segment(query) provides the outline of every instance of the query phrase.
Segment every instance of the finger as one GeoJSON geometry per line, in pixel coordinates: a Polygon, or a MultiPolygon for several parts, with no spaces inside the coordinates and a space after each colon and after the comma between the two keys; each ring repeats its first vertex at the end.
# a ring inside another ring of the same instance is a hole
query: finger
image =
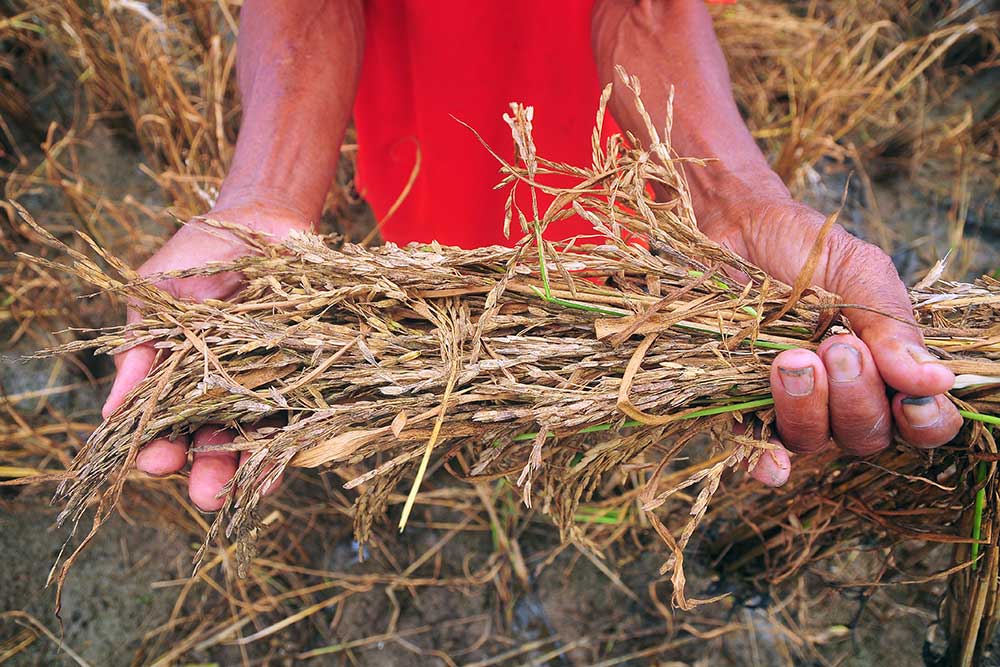
{"type": "Polygon", "coordinates": [[[963,424],[963,419],[954,405],[943,395],[917,397],[898,393],[892,400],[892,409],[900,435],[912,445],[923,448],[933,448],[947,443],[957,435],[963,424]]]}
{"type": "Polygon", "coordinates": [[[154,476],[161,476],[175,473],[183,469],[187,462],[188,440],[182,437],[174,440],[163,438],[152,441],[139,452],[136,458],[136,468],[145,473],[154,476]]]}
{"type": "Polygon", "coordinates": [[[926,349],[920,329],[916,326],[908,294],[890,258],[876,247],[863,242],[840,228],[835,228],[828,239],[829,255],[825,270],[827,287],[841,296],[846,303],[864,304],[871,309],[845,308],[844,312],[852,326],[870,350],[883,380],[897,390],[916,396],[934,395],[948,391],[954,383],[954,374],[944,366],[926,349]]]}
{"type": "Polygon", "coordinates": [[[780,487],[787,481],[791,470],[791,464],[788,451],[783,448],[777,440],[773,438],[769,441],[777,447],[763,451],[756,464],[749,472],[751,477],[770,487],[780,487]]]}
{"type": "Polygon", "coordinates": [[[117,369],[114,382],[102,410],[102,417],[107,420],[123,403],[128,393],[146,378],[152,368],[156,355],[156,351],[151,345],[143,344],[117,355],[115,359],[117,369]]]}
{"type": "MultiPolygon", "coordinates": [[[[278,474],[275,480],[268,484],[263,490],[263,495],[270,495],[279,489],[284,477],[284,471],[278,474]]],[[[241,467],[252,454],[249,452],[243,452],[240,455],[239,464],[241,467]]],[[[269,476],[274,469],[274,466],[270,466],[260,475],[259,480],[269,476]]]]}
{"type": "MultiPolygon", "coordinates": [[[[216,511],[222,508],[226,499],[218,495],[234,475],[237,469],[237,452],[228,451],[194,452],[189,483],[189,496],[196,506],[205,511],[216,511]]],[[[233,441],[234,433],[218,426],[204,426],[195,433],[192,444],[196,447],[223,444],[233,441]]]]}
{"type": "Polygon", "coordinates": [[[777,428],[783,444],[791,451],[804,453],[817,451],[826,447],[830,440],[829,425],[827,376],[820,358],[808,350],[796,349],[783,352],[777,356],[772,364],[770,378],[772,394],[775,402],[777,428]]]}
{"type": "Polygon", "coordinates": [[[823,361],[828,379],[830,425],[834,440],[847,452],[861,456],[866,456],[882,450],[891,443],[891,413],[883,381],[870,351],[862,341],[853,335],[831,336],[819,346],[817,353],[823,361]]]}

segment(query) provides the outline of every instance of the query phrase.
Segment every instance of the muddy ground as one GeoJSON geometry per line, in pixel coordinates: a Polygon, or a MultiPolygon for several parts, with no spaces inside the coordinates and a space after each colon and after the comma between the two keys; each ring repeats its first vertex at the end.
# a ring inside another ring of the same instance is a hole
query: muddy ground
{"type": "MultiPolygon", "coordinates": [[[[430,651],[444,651],[462,665],[512,655],[493,664],[590,665],[608,657],[650,652],[621,662],[627,665],[663,664],[738,665],[817,664],[824,657],[842,665],[919,665],[927,623],[932,619],[939,591],[910,586],[879,592],[867,600],[854,591],[836,593],[811,580],[807,586],[817,591],[809,631],[821,635],[816,656],[786,662],[802,648],[768,595],[739,581],[719,581],[711,570],[692,564],[691,593],[705,595],[733,589],[735,597],[698,612],[692,623],[706,631],[738,623],[743,627],[718,639],[700,640],[684,633],[668,644],[668,630],[643,593],[662,561],[662,551],[652,542],[646,552],[635,545],[632,562],[620,569],[621,585],[616,585],[578,550],[569,547],[539,570],[529,591],[516,590],[514,599],[504,602],[493,585],[436,587],[411,593],[382,587],[351,597],[335,617],[333,608],[316,614],[289,636],[278,635],[266,652],[274,664],[292,664],[291,657],[305,650],[365,639],[386,632],[396,603],[398,607],[397,639],[376,640],[348,651],[320,657],[314,664],[391,665],[447,665],[430,651]]],[[[131,517],[131,524],[120,517],[106,526],[69,578],[63,600],[64,642],[91,665],[130,665],[145,635],[167,621],[178,591],[175,581],[189,574],[191,549],[183,534],[161,521],[131,517]]],[[[65,531],[51,529],[54,512],[38,497],[7,503],[0,546],[5,566],[0,608],[26,610],[58,633],[52,614],[52,593],[42,589],[49,569],[62,543],[65,531]]],[[[393,571],[392,565],[377,558],[366,564],[358,564],[346,523],[316,530],[303,566],[350,574],[393,571]]],[[[442,562],[417,569],[415,575],[460,576],[460,563],[474,567],[488,560],[492,549],[488,532],[471,533],[452,540],[442,552],[442,562]]],[[[75,663],[51,641],[41,636],[6,665],[69,665],[75,663]]],[[[528,568],[538,568],[557,546],[552,527],[540,522],[522,542],[528,568]]],[[[416,527],[399,540],[384,545],[398,554],[417,555],[448,532],[416,527]]],[[[225,645],[189,653],[181,664],[240,665],[238,648],[225,645]]],[[[19,628],[9,621],[2,626],[1,639],[16,635],[19,628]]],[[[676,614],[676,624],[687,622],[684,614],[676,614]]]]}

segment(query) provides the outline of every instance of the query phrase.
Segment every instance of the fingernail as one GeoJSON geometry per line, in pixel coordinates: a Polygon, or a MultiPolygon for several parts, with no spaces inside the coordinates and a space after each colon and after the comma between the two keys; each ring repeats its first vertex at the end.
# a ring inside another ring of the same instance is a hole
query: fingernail
{"type": "Polygon", "coordinates": [[[937,424],[941,417],[941,412],[935,397],[930,396],[926,397],[909,397],[902,399],[901,403],[902,411],[910,425],[916,428],[926,428],[937,424]]]}
{"type": "Polygon", "coordinates": [[[793,396],[805,396],[811,393],[814,387],[814,376],[812,366],[807,366],[803,368],[791,369],[779,367],[779,372],[783,386],[786,392],[793,396]]]}
{"type": "Polygon", "coordinates": [[[855,380],[861,375],[861,360],[860,355],[854,347],[843,343],[831,345],[824,356],[825,365],[830,379],[835,382],[850,382],[855,380]]]}
{"type": "Polygon", "coordinates": [[[907,351],[912,358],[919,363],[938,363],[941,361],[925,349],[920,347],[907,347],[907,351]]]}

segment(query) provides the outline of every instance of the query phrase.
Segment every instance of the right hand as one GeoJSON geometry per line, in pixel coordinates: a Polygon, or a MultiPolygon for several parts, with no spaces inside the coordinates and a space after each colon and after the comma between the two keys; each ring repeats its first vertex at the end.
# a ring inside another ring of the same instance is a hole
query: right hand
{"type": "MultiPolygon", "coordinates": [[[[183,227],[137,270],[140,275],[145,276],[202,266],[210,262],[230,261],[251,251],[246,245],[224,231],[207,227],[195,220],[183,227]]],[[[150,442],[137,455],[136,468],[150,475],[161,476],[179,472],[187,465],[189,444],[200,446],[230,442],[235,436],[233,431],[213,426],[202,426],[190,440],[186,437],[173,440],[162,438],[150,442]]],[[[202,511],[216,511],[222,507],[225,498],[216,497],[236,472],[239,462],[237,452],[203,452],[193,454],[189,479],[189,497],[202,511]]],[[[293,230],[309,231],[313,227],[305,216],[294,209],[253,203],[214,209],[201,217],[240,225],[270,235],[279,240],[293,230]]],[[[152,368],[156,353],[151,344],[144,344],[115,356],[116,376],[101,414],[106,420],[123,404],[128,393],[146,377],[152,368]]],[[[229,298],[239,289],[241,277],[234,272],[159,281],[156,285],[178,299],[197,301],[229,298]]],[[[127,312],[127,323],[136,322],[141,317],[131,306],[127,312]]]]}

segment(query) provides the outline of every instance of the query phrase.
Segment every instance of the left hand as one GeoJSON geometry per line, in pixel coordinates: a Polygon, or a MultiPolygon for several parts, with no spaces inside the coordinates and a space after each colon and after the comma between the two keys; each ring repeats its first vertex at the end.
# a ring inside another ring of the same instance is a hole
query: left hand
{"type": "MultiPolygon", "coordinates": [[[[813,284],[840,296],[844,303],[867,305],[871,310],[843,309],[856,335],[845,334],[828,337],[815,352],[802,349],[783,351],[773,360],[770,377],[780,444],[793,452],[816,452],[833,442],[849,453],[865,457],[885,449],[891,442],[894,424],[902,438],[917,447],[930,448],[944,444],[956,436],[964,421],[945,394],[954,384],[954,375],[928,351],[914,319],[908,294],[889,256],[835,224],[827,237],[825,250],[814,273],[813,284]],[[890,399],[887,387],[897,392],[890,399]]],[[[790,285],[805,263],[825,217],[818,212],[791,199],[784,187],[749,188],[737,185],[702,199],[698,222],[706,234],[790,285]]],[[[766,485],[779,486],[787,480],[790,468],[787,450],[774,450],[772,456],[764,455],[751,474],[766,485]]]]}
{"type": "MultiPolygon", "coordinates": [[[[820,213],[794,201],[761,152],[742,119],[734,99],[724,57],[704,3],[661,0],[601,0],[593,5],[592,41],[600,82],[615,82],[617,65],[641,81],[643,105],[653,119],[671,118],[671,147],[680,155],[716,158],[714,163],[685,170],[700,228],[708,235],[788,284],[794,284],[825,219],[820,213]]],[[[832,336],[816,352],[793,350],[779,354],[772,365],[771,380],[781,444],[795,452],[815,452],[833,441],[850,454],[869,455],[889,446],[894,425],[902,437],[918,447],[936,447],[953,438],[963,421],[944,393],[952,387],[955,376],[928,352],[914,321],[909,297],[889,257],[836,226],[826,239],[826,250],[814,274],[814,283],[852,304],[865,305],[868,309],[843,309],[857,335],[832,336]],[[890,401],[886,387],[897,391],[890,401]]],[[[651,139],[631,92],[617,84],[608,105],[618,125],[646,143],[651,139]]],[[[761,457],[751,475],[768,485],[779,486],[787,479],[790,468],[787,450],[781,448],[761,457]]]]}

